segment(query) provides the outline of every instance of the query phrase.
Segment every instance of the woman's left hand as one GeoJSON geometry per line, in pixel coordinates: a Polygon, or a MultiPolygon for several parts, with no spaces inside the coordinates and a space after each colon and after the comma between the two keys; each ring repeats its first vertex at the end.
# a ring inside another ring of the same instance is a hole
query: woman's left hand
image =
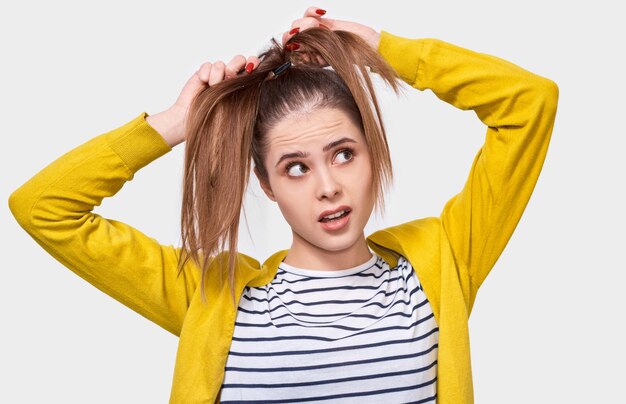
{"type": "Polygon", "coordinates": [[[297,33],[313,27],[320,27],[335,30],[342,30],[351,32],[359,36],[372,46],[372,48],[377,52],[380,39],[380,34],[375,30],[368,26],[354,22],[323,17],[327,11],[311,5],[305,12],[303,18],[297,19],[292,22],[290,30],[283,33],[282,40],[283,47],[291,37],[297,33]]]}

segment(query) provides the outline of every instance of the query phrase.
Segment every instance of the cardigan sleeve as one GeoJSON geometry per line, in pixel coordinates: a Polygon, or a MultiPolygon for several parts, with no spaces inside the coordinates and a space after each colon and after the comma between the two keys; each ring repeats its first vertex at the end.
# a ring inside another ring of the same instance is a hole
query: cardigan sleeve
{"type": "Polygon", "coordinates": [[[462,48],[438,39],[408,39],[382,31],[378,51],[394,68],[405,82],[420,90],[430,89],[438,98],[462,110],[473,110],[486,127],[485,141],[476,154],[462,190],[447,201],[439,217],[453,253],[462,282],[469,285],[470,309],[476,292],[498,259],[513,233],[533,192],[545,159],[555,120],[559,93],[557,85],[551,80],[532,73],[512,63],[496,57],[462,48]]]}
{"type": "Polygon", "coordinates": [[[179,335],[190,300],[198,284],[197,267],[188,260],[179,275],[178,268],[179,248],[162,244],[129,225],[91,212],[105,198],[116,194],[126,182],[132,180],[136,172],[152,161],[172,150],[165,140],[144,118],[149,115],[145,112],[120,127],[95,137],[61,156],[39,172],[10,195],[9,206],[19,225],[43,248],[57,260],[98,289],[174,334],[179,335]]]}

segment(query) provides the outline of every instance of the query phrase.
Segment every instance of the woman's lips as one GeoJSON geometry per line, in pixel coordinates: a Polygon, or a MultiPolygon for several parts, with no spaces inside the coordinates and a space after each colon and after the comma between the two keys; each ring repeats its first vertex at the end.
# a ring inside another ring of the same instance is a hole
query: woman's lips
{"type": "Polygon", "coordinates": [[[333,220],[324,222],[325,221],[321,221],[320,223],[323,229],[329,231],[336,231],[346,227],[349,221],[351,216],[351,212],[348,212],[346,215],[338,219],[333,220]]]}
{"type": "Polygon", "coordinates": [[[324,217],[329,215],[334,214],[343,210],[345,210],[349,213],[351,212],[351,208],[349,206],[343,205],[333,210],[327,210],[321,213],[319,217],[318,216],[318,221],[321,221],[324,217]]]}

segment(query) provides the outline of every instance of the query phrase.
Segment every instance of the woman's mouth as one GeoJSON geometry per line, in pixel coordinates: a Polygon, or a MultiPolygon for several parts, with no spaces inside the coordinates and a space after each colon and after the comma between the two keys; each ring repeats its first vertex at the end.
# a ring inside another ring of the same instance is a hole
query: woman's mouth
{"type": "Polygon", "coordinates": [[[345,214],[351,212],[352,210],[349,206],[345,205],[340,205],[334,209],[326,210],[321,213],[318,218],[318,222],[323,220],[327,221],[335,218],[343,214],[345,214]]]}
{"type": "Polygon", "coordinates": [[[323,229],[333,231],[341,229],[347,225],[350,219],[351,209],[346,208],[334,213],[323,216],[319,221],[323,229]]]}
{"type": "Polygon", "coordinates": [[[324,217],[319,221],[323,222],[328,222],[335,221],[339,219],[348,215],[349,213],[348,209],[344,209],[334,214],[328,215],[324,217]]]}

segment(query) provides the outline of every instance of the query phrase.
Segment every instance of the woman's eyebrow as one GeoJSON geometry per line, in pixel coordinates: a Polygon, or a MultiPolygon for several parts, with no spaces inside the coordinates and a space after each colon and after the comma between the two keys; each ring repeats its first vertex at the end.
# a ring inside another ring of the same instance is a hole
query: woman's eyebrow
{"type": "MultiPolygon", "coordinates": [[[[332,142],[323,147],[323,151],[326,152],[335,147],[344,143],[358,143],[353,138],[344,137],[340,139],[332,142]]],[[[299,158],[305,158],[311,155],[307,152],[303,152],[299,151],[297,152],[288,153],[281,155],[281,156],[276,164],[275,168],[285,159],[298,157],[299,158]]]]}

